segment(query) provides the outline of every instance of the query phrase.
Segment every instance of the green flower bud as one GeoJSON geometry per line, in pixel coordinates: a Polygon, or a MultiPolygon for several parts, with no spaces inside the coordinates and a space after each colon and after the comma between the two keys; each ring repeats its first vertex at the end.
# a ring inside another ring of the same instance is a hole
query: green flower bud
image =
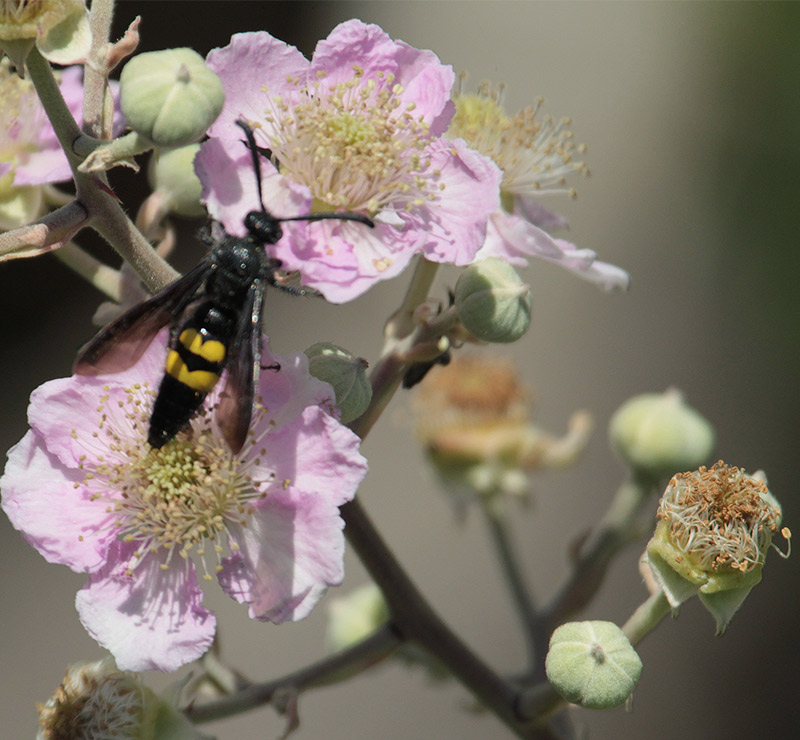
{"type": "Polygon", "coordinates": [[[713,449],[715,438],[713,429],[709,422],[684,402],[682,394],[673,388],[661,394],[643,394],[626,401],[613,415],[610,422],[609,433],[612,444],[632,467],[655,478],[671,475],[680,470],[694,469],[707,460],[713,449]]]}
{"type": "Polygon", "coordinates": [[[205,209],[200,200],[202,192],[202,184],[194,171],[194,158],[200,148],[200,144],[194,143],[179,148],[159,150],[151,159],[149,171],[149,178],[152,188],[164,194],[167,207],[170,211],[186,217],[199,217],[205,215],[205,209]]]}
{"type": "Polygon", "coordinates": [[[367,362],[362,358],[356,357],[337,345],[323,342],[313,345],[304,351],[309,360],[309,370],[312,376],[330,384],[334,390],[337,408],[341,411],[341,423],[347,423],[359,417],[366,409],[371,401],[372,389],[366,374],[367,362]]]}
{"type": "Polygon", "coordinates": [[[218,116],[224,103],[224,92],[221,81],[206,65],[202,57],[190,48],[176,48],[136,55],[126,64],[120,76],[120,102],[123,113],[131,129],[159,146],[174,147],[192,143],[201,137],[218,116]]]}
{"type": "Polygon", "coordinates": [[[329,613],[326,641],[332,652],[342,650],[366,638],[389,619],[389,611],[381,592],[375,584],[371,583],[357,589],[346,596],[334,598],[330,601],[328,609],[329,613]]]}
{"type": "Polygon", "coordinates": [[[525,334],[530,324],[532,299],[529,287],[522,282],[513,268],[504,260],[489,258],[470,265],[463,270],[455,286],[455,308],[464,327],[477,338],[488,342],[503,343],[514,342],[525,334]]]}
{"type": "Polygon", "coordinates": [[[661,498],[658,511],[659,523],[647,547],[646,561],[656,581],[674,610],[684,601],[696,594],[716,619],[717,634],[721,634],[752,588],[760,581],[766,554],[781,523],[781,508],[768,490],[762,476],[749,476],[739,469],[719,462],[712,467],[673,476],[661,498]]]}
{"type": "Polygon", "coordinates": [[[557,628],[552,634],[545,664],[548,679],[559,694],[569,702],[591,709],[611,709],[624,703],[630,695],[638,682],[642,668],[641,660],[625,635],[617,625],[604,621],[569,622],[557,628]]]}

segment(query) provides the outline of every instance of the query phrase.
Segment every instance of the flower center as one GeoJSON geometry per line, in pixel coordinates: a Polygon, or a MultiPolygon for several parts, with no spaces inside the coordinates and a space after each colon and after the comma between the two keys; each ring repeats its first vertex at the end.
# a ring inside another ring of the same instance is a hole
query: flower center
{"type": "MultiPolygon", "coordinates": [[[[204,557],[209,554],[216,562],[214,569],[219,572],[226,548],[229,554],[237,549],[227,529],[232,525],[246,525],[252,510],[252,503],[265,497],[269,480],[254,481],[249,473],[252,463],[248,459],[233,454],[227,444],[211,423],[212,409],[202,409],[189,426],[163,447],[157,450],[146,443],[150,412],[155,393],[144,384],[126,389],[126,401],[111,405],[107,395],[100,402],[99,445],[103,450],[92,450],[93,465],[84,464],[88,471],[84,482],[93,498],[107,502],[112,526],[123,541],[136,543],[137,548],[128,569],[132,571],[147,554],[162,551],[162,568],[166,569],[176,553],[184,559],[193,554],[201,560],[205,579],[211,579],[204,557]]],[[[256,405],[255,414],[265,413],[265,408],[256,405]]]]}
{"type": "Polygon", "coordinates": [[[586,152],[585,145],[575,145],[572,131],[568,128],[571,123],[570,119],[555,120],[550,117],[536,119],[542,99],[511,117],[506,114],[501,105],[502,87],[495,89],[482,82],[477,94],[459,94],[454,97],[456,111],[448,130],[448,135],[463,138],[473,148],[494,160],[503,172],[502,194],[521,195],[532,195],[548,193],[566,193],[574,197],[575,189],[566,187],[566,176],[575,173],[588,174],[588,169],[583,161],[575,161],[575,155],[586,152]]]}
{"type": "Polygon", "coordinates": [[[701,568],[716,570],[725,565],[744,573],[763,563],[773,535],[781,524],[781,510],[770,501],[770,495],[765,484],[746,475],[741,470],[720,461],[709,469],[702,467],[697,471],[677,474],[672,479],[662,498],[658,514],[670,526],[670,537],[675,545],[692,557],[701,568]]]}
{"type": "Polygon", "coordinates": [[[310,189],[317,207],[375,214],[383,210],[409,210],[437,197],[430,185],[431,173],[424,173],[431,163],[425,152],[430,136],[429,127],[422,117],[413,117],[414,104],[407,104],[403,110],[402,86],[395,84],[393,75],[379,72],[372,78],[366,78],[363,71],[356,67],[350,80],[327,86],[318,81],[310,89],[293,80],[298,89],[288,98],[268,96],[270,106],[264,117],[269,129],[269,146],[280,165],[281,172],[310,189]]]}

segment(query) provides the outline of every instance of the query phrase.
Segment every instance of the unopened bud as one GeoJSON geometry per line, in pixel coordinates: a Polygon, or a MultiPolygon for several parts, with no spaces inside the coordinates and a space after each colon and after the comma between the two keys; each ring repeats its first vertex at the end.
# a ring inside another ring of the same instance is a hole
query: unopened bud
{"type": "Polygon", "coordinates": [[[337,407],[341,412],[341,423],[347,423],[359,417],[368,408],[372,395],[372,389],[366,374],[367,363],[363,358],[357,357],[335,344],[320,342],[306,349],[305,353],[309,360],[309,369],[311,376],[328,383],[333,387],[337,407]]]}
{"type": "Polygon", "coordinates": [[[223,86],[217,75],[208,68],[200,54],[188,48],[176,48],[140,54],[132,58],[123,68],[120,78],[120,104],[127,122],[134,131],[159,146],[181,146],[198,140],[219,115],[224,102],[223,86]]]}
{"type": "Polygon", "coordinates": [[[154,190],[164,193],[168,210],[186,217],[197,217],[205,215],[205,209],[201,202],[202,184],[194,170],[194,158],[200,148],[200,144],[194,143],[179,148],[159,150],[151,160],[149,175],[150,182],[154,190]]]}
{"type": "Polygon", "coordinates": [[[678,471],[696,468],[707,460],[713,449],[715,437],[712,425],[696,411],[686,404],[681,393],[673,388],[661,394],[643,394],[629,399],[615,412],[610,421],[609,433],[612,444],[633,468],[656,478],[671,475],[678,471]]]}
{"type": "Polygon", "coordinates": [[[624,703],[633,691],[640,677],[642,666],[640,658],[621,629],[613,623],[604,621],[569,622],[557,628],[552,634],[545,664],[548,680],[560,695],[569,702],[591,709],[611,709],[624,703]]]}
{"type": "Polygon", "coordinates": [[[532,298],[529,287],[523,283],[511,265],[501,259],[487,258],[464,268],[455,286],[455,308],[464,327],[477,338],[488,342],[503,343],[514,342],[524,335],[530,325],[532,298]]]}

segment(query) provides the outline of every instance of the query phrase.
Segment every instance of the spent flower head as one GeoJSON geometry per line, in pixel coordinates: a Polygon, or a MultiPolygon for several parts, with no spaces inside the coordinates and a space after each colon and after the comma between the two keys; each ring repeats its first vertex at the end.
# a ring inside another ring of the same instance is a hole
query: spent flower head
{"type": "Polygon", "coordinates": [[[117,670],[110,658],[95,662],[75,664],[68,668],[64,680],[50,699],[39,707],[39,729],[36,740],[208,740],[208,736],[202,734],[169,702],[159,697],[134,674],[117,670]]]}
{"type": "Polygon", "coordinates": [[[710,468],[702,466],[696,471],[676,474],[669,482],[659,503],[657,528],[647,547],[646,560],[656,580],[674,609],[696,592],[717,621],[717,631],[721,634],[749,592],[760,580],[767,552],[781,524],[781,508],[768,489],[763,474],[747,475],[743,470],[720,461],[710,468]]]}
{"type": "Polygon", "coordinates": [[[525,494],[529,488],[528,473],[537,470],[565,467],[573,463],[588,442],[591,422],[586,412],[577,412],[570,421],[568,434],[559,438],[531,424],[531,395],[521,383],[514,366],[507,360],[476,355],[455,357],[448,366],[434,369],[426,376],[415,396],[417,431],[424,444],[430,461],[446,485],[456,493],[491,495],[498,493],[525,494]]]}
{"type": "Polygon", "coordinates": [[[156,450],[146,443],[154,390],[163,372],[165,334],[161,334],[132,369],[110,376],[75,376],[46,383],[32,394],[29,416],[31,430],[10,452],[5,474],[0,481],[5,512],[24,537],[49,560],[89,574],[89,581],[75,599],[83,625],[128,670],[172,670],[202,655],[215,633],[215,616],[203,607],[196,567],[206,581],[216,577],[224,591],[237,601],[248,605],[251,618],[275,623],[305,617],[327,588],[342,581],[344,544],[338,507],[352,498],[367,468],[358,450],[358,438],[327,412],[333,397],[329,386],[309,376],[304,354],[273,358],[265,354],[265,363],[278,362],[281,370],[262,373],[257,403],[247,441],[238,455],[232,454],[211,412],[220,393],[210,394],[206,407],[175,440],[156,450]]]}
{"type": "Polygon", "coordinates": [[[288,269],[301,271],[304,284],[319,290],[332,302],[347,302],[369,289],[376,282],[398,275],[416,253],[430,260],[465,265],[473,260],[485,237],[487,215],[498,208],[500,173],[490,160],[467,148],[462,141],[442,138],[453,111],[450,93],[455,74],[433,54],[391,39],[379,27],[352,20],[338,26],[317,47],[310,62],[299,51],[263,32],[234,35],[228,47],[211,51],[207,63],[222,79],[226,95],[225,106],[198,158],[198,173],[204,183],[208,209],[230,232],[241,233],[245,213],[259,207],[250,157],[236,121],[244,118],[254,130],[258,145],[270,151],[270,160],[262,159],[263,189],[266,208],[281,218],[315,212],[348,211],[370,216],[376,223],[374,230],[353,222],[330,221],[286,223],[283,238],[270,250],[288,269]]]}
{"type": "Polygon", "coordinates": [[[502,170],[501,207],[494,212],[488,222],[486,240],[476,258],[498,257],[520,266],[527,266],[527,258],[534,257],[556,263],[607,291],[627,288],[629,281],[628,273],[615,266],[598,261],[595,251],[579,248],[565,240],[553,238],[548,232],[568,226],[566,220],[545,208],[538,199],[543,195],[564,194],[574,197],[576,190],[566,182],[569,175],[588,175],[587,165],[579,158],[585,151],[585,145],[575,143],[568,117],[559,120],[539,115],[542,99],[513,116],[508,115],[502,107],[501,91],[484,82],[475,94],[459,93],[454,97],[456,112],[450,124],[447,135],[463,138],[469,146],[491,158],[502,170]]]}

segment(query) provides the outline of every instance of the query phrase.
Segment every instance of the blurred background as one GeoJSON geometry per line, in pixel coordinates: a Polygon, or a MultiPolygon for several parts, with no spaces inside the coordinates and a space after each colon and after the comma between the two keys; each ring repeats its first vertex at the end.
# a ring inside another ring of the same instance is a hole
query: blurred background
{"type": "MultiPolygon", "coordinates": [[[[610,415],[630,395],[677,386],[718,431],[717,457],[751,471],[764,468],[790,527],[797,521],[798,318],[800,154],[800,5],[796,4],[425,2],[119,3],[116,36],[141,13],[142,50],[189,45],[204,54],[240,31],[265,29],[307,53],[339,22],[356,16],[417,47],[432,49],[475,87],[482,80],[507,83],[506,109],[512,113],[544,95],[544,113],[573,117],[576,140],[587,143],[592,178],[575,180],[579,198],[546,201],[571,221],[570,240],[631,272],[633,288],[626,295],[605,295],[552,265],[534,264],[524,274],[534,292],[534,324],[525,339],[501,351],[514,357],[537,397],[536,421],[560,433],[573,409],[590,409],[598,426],[586,457],[571,471],[536,477],[533,508],[514,517],[514,531],[536,598],[545,601],[568,573],[567,546],[599,518],[625,471],[610,452],[604,431],[610,415]]],[[[796,655],[797,557],[786,562],[772,554],[764,575],[722,638],[715,638],[713,620],[694,600],[640,644],[644,667],[631,712],[575,712],[575,722],[592,738],[622,738],[727,740],[750,737],[797,738],[800,733],[796,655]]],[[[363,504],[425,594],[460,635],[501,672],[521,669],[522,643],[480,516],[457,522],[448,499],[438,491],[414,438],[408,398],[398,397],[364,446],[372,469],[360,493],[363,504]]],[[[78,622],[72,600],[84,577],[45,562],[2,517],[0,537],[0,736],[20,740],[36,734],[35,702],[49,698],[69,663],[103,655],[78,622]]],[[[68,374],[76,348],[95,331],[89,321],[101,297],[50,257],[0,266],[0,331],[4,344],[0,451],[24,436],[27,396],[43,381],[68,374]]],[[[422,675],[389,663],[343,685],[301,696],[299,738],[505,738],[510,733],[490,715],[471,713],[467,692],[451,684],[430,686],[422,675]]],[[[327,601],[367,582],[357,558],[348,553],[346,582],[303,623],[278,627],[256,624],[217,588],[209,588],[206,603],[218,613],[224,658],[252,678],[274,678],[321,655],[327,601]]],[[[343,307],[270,295],[266,326],[277,351],[291,351],[328,339],[372,360],[380,349],[382,321],[399,302],[405,282],[402,277],[343,307]]],[[[646,595],[635,566],[642,547],[636,544],[619,557],[599,595],[582,617],[623,622],[646,595]]],[[[222,740],[278,737],[284,723],[268,708],[206,728],[222,740]]],[[[111,182],[132,214],[142,197],[132,174],[114,171],[111,182]]],[[[186,224],[182,268],[203,256],[192,236],[197,224],[186,224]]],[[[445,272],[436,288],[442,296],[453,275],[445,272]]]]}

